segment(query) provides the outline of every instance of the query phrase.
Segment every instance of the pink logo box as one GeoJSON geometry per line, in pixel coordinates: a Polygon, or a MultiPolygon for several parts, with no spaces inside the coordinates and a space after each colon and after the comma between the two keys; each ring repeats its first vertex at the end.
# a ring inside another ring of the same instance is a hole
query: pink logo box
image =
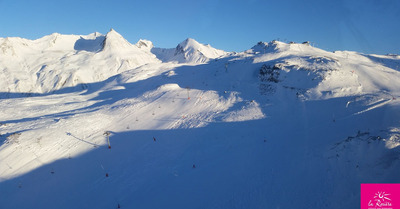
{"type": "Polygon", "coordinates": [[[361,184],[361,209],[400,209],[400,184],[361,184]]]}

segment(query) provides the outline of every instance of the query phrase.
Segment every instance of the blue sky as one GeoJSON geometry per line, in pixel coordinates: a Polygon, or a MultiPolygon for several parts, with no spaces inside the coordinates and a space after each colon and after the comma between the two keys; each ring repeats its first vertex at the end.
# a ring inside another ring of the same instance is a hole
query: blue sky
{"type": "Polygon", "coordinates": [[[88,34],[94,32],[107,33],[112,27],[133,44],[140,39],[149,39],[158,47],[172,48],[187,37],[191,37],[202,43],[208,43],[214,47],[228,51],[242,51],[250,48],[259,41],[270,41],[276,39],[299,42],[310,41],[320,48],[331,51],[336,50],[350,50],[368,53],[386,54],[391,53],[400,54],[400,0],[313,0],[302,1],[294,0],[280,0],[276,1],[260,0],[198,0],[194,1],[184,0],[147,0],[143,1],[127,0],[48,0],[0,0],[0,37],[16,36],[31,39],[35,39],[56,32],[64,34],[88,34]]]}

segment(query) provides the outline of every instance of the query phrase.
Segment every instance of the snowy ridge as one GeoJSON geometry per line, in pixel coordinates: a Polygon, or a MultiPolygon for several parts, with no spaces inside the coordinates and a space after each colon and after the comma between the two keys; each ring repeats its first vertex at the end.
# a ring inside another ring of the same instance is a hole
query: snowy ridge
{"type": "Polygon", "coordinates": [[[8,91],[1,93],[23,93],[27,94],[42,93],[46,93],[68,87],[86,88],[86,84],[105,80],[107,78],[127,70],[135,68],[139,66],[151,63],[157,63],[161,60],[165,62],[192,63],[205,63],[211,60],[228,54],[224,51],[212,48],[210,45],[203,45],[192,39],[188,39],[179,44],[175,49],[163,49],[155,48],[151,42],[147,40],[140,40],[134,45],[130,43],[117,32],[112,29],[105,35],[97,33],[86,35],[64,35],[55,33],[36,40],[30,40],[19,38],[1,38],[0,41],[0,68],[3,69],[1,88],[8,91]]]}
{"type": "Polygon", "coordinates": [[[165,62],[191,63],[206,63],[211,59],[215,59],[226,55],[229,53],[214,48],[209,45],[200,44],[194,39],[189,38],[177,45],[176,49],[165,49],[155,48],[151,51],[158,56],[158,58],[165,62]]]}
{"type": "Polygon", "coordinates": [[[298,95],[311,99],[331,98],[349,96],[355,96],[361,94],[372,93],[393,94],[397,96],[400,85],[396,80],[400,78],[399,70],[393,68],[400,60],[393,60],[393,56],[379,56],[383,58],[378,58],[374,55],[366,55],[354,52],[329,52],[304,44],[288,44],[275,41],[267,44],[261,42],[245,53],[252,53],[257,52],[257,56],[253,59],[255,63],[266,63],[270,68],[274,68],[280,74],[277,79],[288,87],[298,90],[298,95]],[[262,49],[268,49],[265,54],[262,49]]]}
{"type": "Polygon", "coordinates": [[[0,38],[0,84],[2,91],[0,95],[0,189],[0,208],[56,208],[60,209],[79,208],[267,208],[349,208],[359,208],[359,183],[399,183],[400,155],[400,57],[396,55],[368,55],[349,51],[330,52],[319,49],[306,43],[260,42],[250,49],[239,53],[227,53],[199,43],[192,39],[185,40],[174,49],[156,49],[150,40],[140,40],[133,45],[112,29],[105,35],[95,33],[85,36],[53,34],[37,40],[28,40],[20,38],[0,38]]]}
{"type": "Polygon", "coordinates": [[[160,62],[153,54],[148,51],[139,49],[137,46],[131,44],[115,31],[112,30],[105,35],[96,33],[85,36],[53,34],[33,41],[19,38],[6,38],[0,41],[1,53],[6,56],[0,56],[0,69],[3,69],[1,88],[8,91],[2,93],[10,94],[11,93],[23,93],[27,94],[38,93],[47,93],[67,87],[76,87],[79,89],[85,89],[88,83],[102,81],[121,72],[146,64],[160,62]]]}

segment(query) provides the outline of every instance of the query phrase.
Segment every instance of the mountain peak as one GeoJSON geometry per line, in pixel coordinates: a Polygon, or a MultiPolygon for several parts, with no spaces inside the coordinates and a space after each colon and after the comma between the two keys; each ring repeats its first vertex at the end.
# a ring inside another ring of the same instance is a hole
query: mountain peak
{"type": "Polygon", "coordinates": [[[188,38],[186,39],[180,43],[179,43],[175,49],[175,55],[179,54],[183,54],[188,51],[190,50],[194,50],[195,51],[200,47],[200,43],[199,43],[195,40],[191,38],[188,38]]]}
{"type": "Polygon", "coordinates": [[[121,35],[116,31],[114,29],[110,29],[110,31],[106,34],[106,38],[123,38],[122,35],[121,35]]]}
{"type": "Polygon", "coordinates": [[[202,45],[194,39],[192,38],[186,38],[186,39],[179,44],[179,45],[183,47],[184,46],[188,47],[191,46],[197,46],[202,45]]]}
{"type": "Polygon", "coordinates": [[[168,49],[156,48],[152,48],[151,51],[153,53],[157,56],[157,58],[165,62],[191,63],[207,63],[210,59],[214,59],[228,54],[228,53],[222,50],[216,49],[212,47],[208,44],[207,45],[199,43],[195,39],[191,38],[187,38],[176,46],[176,48],[168,49]]]}
{"type": "Polygon", "coordinates": [[[261,53],[265,53],[276,52],[281,46],[285,44],[285,43],[278,41],[274,40],[270,42],[264,42],[260,41],[250,49],[245,52],[250,53],[256,53],[254,54],[261,53]]]}
{"type": "Polygon", "coordinates": [[[115,30],[111,28],[109,32],[105,35],[105,38],[103,44],[103,51],[106,50],[120,50],[128,48],[134,46],[128,42],[125,38],[116,31],[115,30]]]}
{"type": "Polygon", "coordinates": [[[182,57],[185,62],[206,62],[207,60],[216,58],[222,56],[226,54],[223,50],[219,50],[214,48],[209,45],[202,44],[191,38],[188,38],[176,46],[174,56],[184,56],[182,57]]]}
{"type": "Polygon", "coordinates": [[[244,52],[248,53],[252,53],[256,54],[261,53],[269,53],[286,51],[297,52],[307,52],[305,51],[324,53],[325,51],[321,49],[317,48],[313,46],[312,45],[310,41],[306,41],[297,43],[292,41],[288,43],[283,42],[275,40],[268,42],[264,42],[260,41],[250,49],[244,52]]]}

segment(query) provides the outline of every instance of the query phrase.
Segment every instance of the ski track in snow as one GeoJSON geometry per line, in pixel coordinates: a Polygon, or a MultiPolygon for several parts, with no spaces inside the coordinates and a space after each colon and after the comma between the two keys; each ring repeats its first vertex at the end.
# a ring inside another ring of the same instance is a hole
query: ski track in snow
{"type": "Polygon", "coordinates": [[[355,113],[353,114],[356,115],[361,114],[372,110],[383,106],[391,102],[393,100],[389,99],[387,100],[380,101],[376,102],[379,104],[373,105],[373,106],[366,109],[362,111],[355,113]]]}

